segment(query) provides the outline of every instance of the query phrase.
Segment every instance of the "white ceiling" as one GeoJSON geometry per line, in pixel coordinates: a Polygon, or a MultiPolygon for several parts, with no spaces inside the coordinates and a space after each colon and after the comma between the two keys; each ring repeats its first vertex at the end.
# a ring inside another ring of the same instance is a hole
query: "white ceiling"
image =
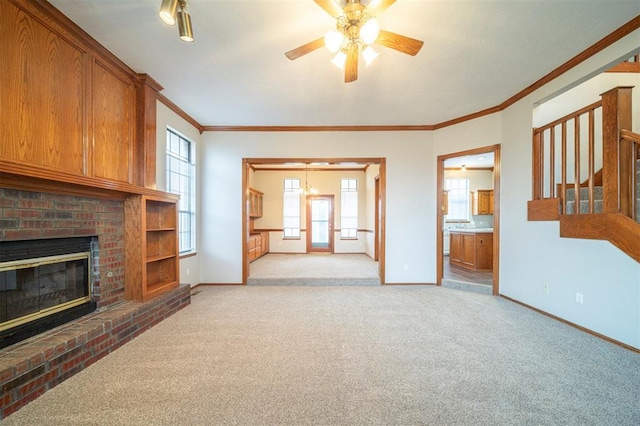
{"type": "Polygon", "coordinates": [[[343,73],[329,62],[332,56],[324,47],[292,62],[284,56],[285,52],[317,38],[335,26],[334,20],[311,0],[189,0],[196,42],[184,43],[178,37],[177,28],[164,25],[156,15],[162,0],[49,0],[61,11],[137,72],[148,74],[164,87],[163,94],[204,126],[329,126],[352,125],[433,125],[498,105],[640,14],[640,0],[399,0],[379,16],[382,28],[425,41],[424,46],[415,58],[381,46],[377,49],[381,54],[369,68],[360,65],[358,81],[347,84],[343,83],[343,73]]]}

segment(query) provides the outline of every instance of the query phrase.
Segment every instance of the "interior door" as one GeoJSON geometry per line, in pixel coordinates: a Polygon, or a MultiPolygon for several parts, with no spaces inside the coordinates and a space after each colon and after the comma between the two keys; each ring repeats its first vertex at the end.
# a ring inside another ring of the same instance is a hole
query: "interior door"
{"type": "Polygon", "coordinates": [[[333,195],[312,195],[307,197],[306,210],[306,240],[308,253],[319,252],[326,252],[333,253],[333,224],[334,220],[333,215],[333,195]]]}

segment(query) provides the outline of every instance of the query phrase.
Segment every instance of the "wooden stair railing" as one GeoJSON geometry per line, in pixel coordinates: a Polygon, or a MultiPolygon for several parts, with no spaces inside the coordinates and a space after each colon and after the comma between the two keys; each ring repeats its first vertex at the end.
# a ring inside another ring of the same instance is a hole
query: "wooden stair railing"
{"type": "Polygon", "coordinates": [[[621,199],[621,205],[627,206],[627,210],[622,213],[640,223],[640,134],[625,130],[620,131],[620,166],[621,170],[620,175],[620,180],[625,182],[623,186],[627,190],[620,193],[621,199]]]}
{"type": "Polygon", "coordinates": [[[533,182],[532,199],[528,204],[528,220],[560,220],[560,237],[608,240],[640,263],[640,190],[638,186],[640,179],[640,135],[631,131],[631,87],[618,87],[601,94],[602,100],[581,109],[533,131],[533,182]],[[602,108],[602,169],[594,173],[596,145],[594,130],[595,111],[602,108]],[[560,140],[560,180],[556,183],[556,138],[560,140]],[[582,135],[580,122],[586,115],[588,136],[582,135]],[[581,165],[586,164],[588,170],[586,179],[581,179],[581,165]],[[573,173],[567,177],[567,162],[573,162],[573,173]],[[593,199],[596,186],[602,195],[602,200],[593,199]],[[581,197],[585,197],[588,207],[581,211],[581,197]],[[573,138],[567,136],[568,128],[574,132],[573,138]],[[581,155],[581,150],[588,151],[586,158],[581,155]],[[597,174],[601,174],[601,189],[597,184],[600,178],[597,174]],[[569,210],[568,203],[574,203],[569,210]]]}
{"type": "Polygon", "coordinates": [[[543,126],[533,130],[533,160],[532,199],[528,206],[528,220],[558,220],[560,214],[564,214],[567,210],[567,189],[571,187],[575,193],[575,204],[580,206],[581,165],[584,161],[581,151],[586,140],[588,155],[586,162],[588,170],[586,179],[588,191],[589,212],[593,214],[593,191],[595,184],[595,121],[596,111],[602,108],[602,101],[598,101],[543,126]],[[560,180],[556,179],[557,165],[557,138],[560,143],[560,180]],[[567,168],[570,159],[573,163],[573,171],[570,184],[568,179],[567,168]],[[587,135],[583,135],[582,120],[587,121],[587,135]],[[569,128],[573,133],[572,142],[568,134],[569,128]],[[572,151],[568,148],[571,141],[572,151]]]}

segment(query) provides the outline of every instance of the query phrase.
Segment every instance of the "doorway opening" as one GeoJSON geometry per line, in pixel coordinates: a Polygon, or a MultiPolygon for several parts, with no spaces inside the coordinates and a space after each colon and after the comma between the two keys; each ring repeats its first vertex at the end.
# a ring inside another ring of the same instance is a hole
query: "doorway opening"
{"type": "Polygon", "coordinates": [[[495,295],[499,295],[500,163],[500,145],[495,145],[439,156],[437,162],[437,283],[470,288],[495,295]]]}
{"type": "MultiPolygon", "coordinates": [[[[385,212],[386,160],[382,158],[244,158],[243,162],[242,225],[243,284],[259,285],[259,266],[284,257],[304,258],[306,254],[316,254],[308,258],[324,259],[329,268],[336,266],[336,278],[359,278],[358,271],[367,279],[352,281],[357,284],[365,281],[370,285],[385,284],[385,212]],[[349,263],[347,275],[341,276],[344,271],[340,269],[340,262],[359,257],[363,262],[349,263]],[[318,252],[329,256],[317,257],[318,252]],[[251,208],[255,204],[260,205],[259,209],[251,208]],[[251,203],[256,196],[259,202],[251,203]],[[258,251],[258,240],[262,245],[258,251]]],[[[283,281],[294,282],[295,275],[287,275],[287,267],[282,267],[283,281]]],[[[319,274],[325,277],[329,272],[316,268],[319,274]]],[[[296,262],[289,262],[284,265],[293,268],[296,262]]]]}

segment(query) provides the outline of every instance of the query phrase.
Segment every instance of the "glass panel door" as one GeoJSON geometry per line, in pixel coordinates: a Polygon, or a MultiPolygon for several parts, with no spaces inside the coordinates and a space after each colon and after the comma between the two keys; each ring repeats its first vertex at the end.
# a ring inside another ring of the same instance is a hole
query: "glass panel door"
{"type": "Polygon", "coordinates": [[[333,252],[333,196],[308,196],[307,201],[307,252],[333,252]]]}

